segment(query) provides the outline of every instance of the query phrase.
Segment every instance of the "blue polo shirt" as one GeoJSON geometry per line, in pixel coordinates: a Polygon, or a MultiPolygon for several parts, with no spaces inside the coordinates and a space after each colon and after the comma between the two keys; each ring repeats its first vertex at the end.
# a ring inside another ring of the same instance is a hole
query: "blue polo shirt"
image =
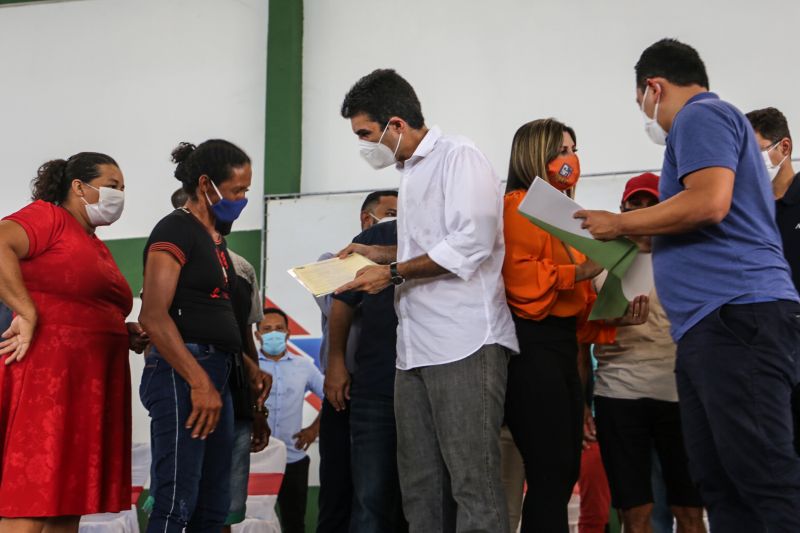
{"type": "Polygon", "coordinates": [[[662,202],[684,190],[683,177],[704,168],[723,167],[735,171],[735,181],[730,211],[721,223],[683,234],[655,237],[653,243],[653,257],[656,288],[672,325],[671,333],[676,342],[692,327],[714,310],[725,304],[742,304],[781,300],[799,301],[792,283],[790,271],[782,252],[781,239],[775,221],[775,205],[769,177],[751,127],[745,116],[736,108],[709,91],[692,97],[675,117],[668,136],[659,188],[662,202]]]}

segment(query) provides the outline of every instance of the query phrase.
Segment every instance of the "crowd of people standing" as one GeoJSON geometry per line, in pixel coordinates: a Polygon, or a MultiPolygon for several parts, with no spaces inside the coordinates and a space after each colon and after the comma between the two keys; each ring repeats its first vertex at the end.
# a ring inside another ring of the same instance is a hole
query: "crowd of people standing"
{"type": "Polygon", "coordinates": [[[80,515],[130,508],[131,384],[127,350],[145,353],[139,397],[151,416],[151,508],[148,531],[217,531],[243,520],[249,454],[265,448],[271,432],[291,449],[278,503],[285,532],[304,532],[309,444],[320,435],[321,479],[319,532],[435,532],[567,532],[567,503],[580,479],[585,533],[604,530],[610,498],[629,532],[648,532],[665,505],[682,533],[705,532],[704,509],[713,532],[800,532],[800,458],[795,438],[800,376],[800,305],[798,296],[797,183],[791,160],[792,140],[784,116],[773,107],[745,114],[710,91],[706,68],[696,49],[668,38],[645,49],[635,66],[635,92],[649,138],[666,147],[661,175],[638,175],[627,183],[618,213],[585,210],[571,213],[599,241],[628,237],[653,258],[655,289],[630,301],[625,315],[612,320],[589,320],[606,275],[601,265],[519,215],[520,204],[537,176],[570,197],[579,186],[580,170],[575,129],[551,117],[523,123],[513,137],[505,186],[474,142],[427,126],[414,88],[394,70],[378,69],[355,82],[341,105],[365,160],[376,170],[394,165],[401,175],[398,191],[377,191],[361,206],[361,233],[335,255],[361,254],[375,262],[319,304],[323,314],[323,374],[306,360],[288,352],[289,318],[278,309],[264,307],[252,268],[228,250],[225,238],[246,205],[253,167],[245,151],[225,140],[181,144],[171,153],[184,198],[153,228],[143,253],[144,283],[139,321],[126,323],[133,294],[95,229],[118,220],[124,207],[124,174],[109,155],[85,152],[43,164],[33,182],[33,202],[0,222],[0,299],[14,312],[0,349],[0,532],[77,531],[80,515]],[[303,429],[299,405],[307,389],[325,397],[320,417],[303,429]]]}

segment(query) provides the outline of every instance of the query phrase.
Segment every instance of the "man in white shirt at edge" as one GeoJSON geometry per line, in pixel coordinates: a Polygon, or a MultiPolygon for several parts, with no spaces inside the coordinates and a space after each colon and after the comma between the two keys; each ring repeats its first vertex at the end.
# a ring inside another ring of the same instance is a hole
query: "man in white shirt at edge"
{"type": "Polygon", "coordinates": [[[351,245],[340,252],[341,258],[356,251],[380,264],[362,269],[354,280],[336,291],[361,290],[376,294],[393,283],[396,287],[395,307],[399,318],[395,394],[399,471],[404,510],[412,533],[459,531],[505,533],[509,530],[505,499],[500,476],[499,436],[505,396],[508,356],[519,349],[507,304],[501,271],[504,255],[501,184],[484,155],[467,138],[443,135],[437,127],[427,129],[415,91],[405,79],[389,69],[374,71],[358,81],[346,95],[341,111],[358,137],[362,157],[377,170],[394,164],[401,174],[398,204],[398,247],[351,245]]]}

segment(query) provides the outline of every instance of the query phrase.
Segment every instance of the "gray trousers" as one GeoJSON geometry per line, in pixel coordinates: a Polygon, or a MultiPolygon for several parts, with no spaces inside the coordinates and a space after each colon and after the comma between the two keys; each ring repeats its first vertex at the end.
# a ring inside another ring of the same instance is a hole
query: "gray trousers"
{"type": "Polygon", "coordinates": [[[486,345],[469,357],[452,363],[397,371],[395,383],[395,407],[398,447],[398,465],[404,512],[409,524],[409,533],[508,533],[509,529],[505,495],[501,479],[499,436],[503,416],[509,352],[499,345],[486,345]]]}

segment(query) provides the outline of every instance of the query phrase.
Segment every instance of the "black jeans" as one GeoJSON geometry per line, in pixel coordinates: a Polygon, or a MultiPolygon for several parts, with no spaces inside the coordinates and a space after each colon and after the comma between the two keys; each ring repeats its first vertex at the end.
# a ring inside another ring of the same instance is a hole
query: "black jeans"
{"type": "Polygon", "coordinates": [[[351,463],[350,406],[348,401],[345,411],[337,412],[327,400],[323,400],[320,421],[319,446],[320,462],[319,470],[320,482],[318,523],[316,533],[348,533],[350,527],[351,511],[353,503],[353,486],[351,472],[351,463]]]}
{"type": "Polygon", "coordinates": [[[305,521],[308,487],[308,477],[310,460],[308,456],[296,462],[287,464],[277,501],[282,531],[286,533],[305,533],[305,521]]]}
{"type": "Polygon", "coordinates": [[[514,317],[521,353],[510,358],[505,410],[505,419],[523,459],[528,487],[522,510],[521,533],[566,533],[568,529],[567,507],[573,488],[579,477],[584,407],[583,394],[577,367],[577,349],[576,322],[574,318],[547,317],[540,322],[514,317]]]}
{"type": "Polygon", "coordinates": [[[712,312],[685,334],[679,341],[676,373],[684,436],[692,477],[699,487],[708,510],[711,530],[728,533],[795,533],[800,531],[800,461],[794,449],[794,426],[791,408],[792,393],[800,380],[800,304],[782,301],[724,306],[712,312]]]}

